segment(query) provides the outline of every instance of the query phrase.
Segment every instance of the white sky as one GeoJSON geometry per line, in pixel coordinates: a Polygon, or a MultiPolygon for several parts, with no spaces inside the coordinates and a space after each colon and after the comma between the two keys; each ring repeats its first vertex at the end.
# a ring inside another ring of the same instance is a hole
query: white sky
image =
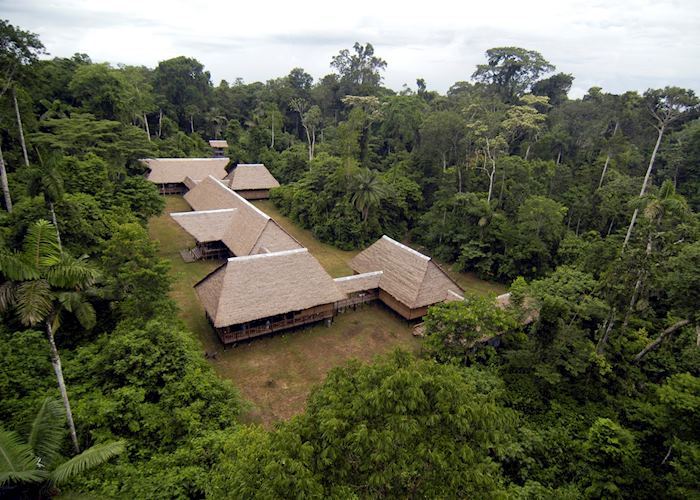
{"type": "Polygon", "coordinates": [[[601,86],[608,93],[675,85],[700,91],[700,0],[557,0],[402,1],[392,2],[357,0],[342,2],[323,1],[189,0],[152,1],[146,0],[0,0],[0,17],[22,28],[37,33],[52,56],[69,56],[77,52],[87,53],[95,62],[142,64],[153,68],[159,61],[180,55],[195,57],[211,72],[213,83],[242,77],[245,82],[261,81],[286,75],[294,67],[301,67],[317,79],[330,72],[329,61],[340,49],[351,48],[355,41],[373,43],[377,55],[388,61],[384,84],[398,91],[404,83],[415,89],[415,78],[424,77],[430,89],[444,93],[454,82],[469,79],[476,65],[485,61],[484,53],[487,48],[512,45],[538,51],[561,71],[575,75],[571,97],[580,97],[592,86],[601,86]]]}

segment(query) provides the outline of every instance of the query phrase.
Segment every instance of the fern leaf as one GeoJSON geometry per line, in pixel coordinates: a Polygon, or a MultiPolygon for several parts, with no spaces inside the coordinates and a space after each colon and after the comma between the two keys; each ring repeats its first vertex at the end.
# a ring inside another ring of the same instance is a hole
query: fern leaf
{"type": "Polygon", "coordinates": [[[34,454],[42,459],[42,461],[47,468],[50,468],[52,463],[58,455],[65,431],[64,425],[65,421],[65,411],[61,401],[49,398],[45,398],[35,418],[31,428],[28,443],[34,454]]]}
{"type": "Polygon", "coordinates": [[[16,289],[16,309],[22,323],[26,325],[34,326],[40,323],[48,316],[52,309],[52,295],[49,283],[44,280],[31,280],[19,284],[16,289]]]}
{"type": "Polygon", "coordinates": [[[42,481],[48,477],[48,473],[37,468],[37,460],[28,444],[22,442],[20,437],[14,432],[0,430],[0,486],[13,483],[32,483],[42,481]]]}
{"type": "Polygon", "coordinates": [[[55,484],[61,483],[80,474],[85,471],[103,464],[113,457],[122,453],[125,449],[124,441],[117,441],[95,445],[79,454],[57,467],[51,472],[50,477],[51,482],[55,484]]]}

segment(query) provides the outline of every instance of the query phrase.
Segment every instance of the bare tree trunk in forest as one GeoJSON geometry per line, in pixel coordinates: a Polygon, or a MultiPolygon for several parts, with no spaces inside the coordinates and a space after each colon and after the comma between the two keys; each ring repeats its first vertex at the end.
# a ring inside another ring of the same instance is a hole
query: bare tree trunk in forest
{"type": "Polygon", "coordinates": [[[159,111],[158,130],[158,137],[160,140],[162,133],[162,123],[163,113],[161,108],[159,111]]]}
{"type": "Polygon", "coordinates": [[[12,93],[16,115],[19,130],[21,147],[22,147],[23,155],[25,163],[25,166],[29,166],[29,162],[26,144],[23,129],[20,110],[19,109],[15,87],[12,88],[12,93]]]}
{"type": "Polygon", "coordinates": [[[54,203],[50,200],[49,205],[52,217],[52,222],[55,228],[56,232],[58,246],[60,251],[62,251],[62,245],[59,228],[58,225],[54,207],[54,203]]]}
{"type": "Polygon", "coordinates": [[[657,348],[663,341],[666,338],[678,330],[690,323],[689,319],[685,319],[677,322],[673,325],[664,330],[654,341],[650,343],[641,351],[634,357],[634,362],[637,363],[645,356],[651,351],[657,348]]]}
{"type": "Polygon", "coordinates": [[[494,180],[495,175],[496,171],[496,166],[495,151],[492,156],[489,139],[486,139],[486,152],[489,159],[491,163],[491,169],[486,171],[489,177],[489,188],[488,192],[487,203],[491,204],[490,203],[492,197],[494,180]]]}
{"type": "Polygon", "coordinates": [[[191,134],[195,133],[194,132],[193,121],[193,115],[190,115],[190,122],[191,134]]]}
{"type": "Polygon", "coordinates": [[[458,192],[461,193],[462,191],[462,175],[460,166],[458,163],[457,167],[458,179],[458,192]]]}
{"type": "Polygon", "coordinates": [[[528,159],[531,146],[532,145],[528,144],[525,155],[524,159],[527,161],[528,159]]]}
{"type": "Polygon", "coordinates": [[[560,165],[560,161],[561,159],[562,153],[561,149],[560,149],[557,156],[556,165],[558,166],[560,165]]]}
{"type": "Polygon", "coordinates": [[[151,137],[150,130],[146,113],[144,111],[143,116],[143,118],[145,130],[148,138],[149,142],[151,141],[151,137]]]}
{"type": "Polygon", "coordinates": [[[615,322],[616,309],[614,306],[611,310],[604,333],[596,347],[596,351],[598,354],[602,354],[606,345],[615,322]]]}
{"type": "Polygon", "coordinates": [[[7,178],[7,174],[1,146],[0,147],[0,183],[2,186],[2,188],[6,209],[8,212],[12,212],[12,202],[7,178]]]}
{"type": "MultiPolygon", "coordinates": [[[[604,180],[611,157],[611,150],[609,147],[605,163],[602,171],[601,176],[599,183],[599,188],[601,187],[604,180]]],[[[616,121],[614,130],[611,139],[615,137],[615,135],[619,127],[619,121],[616,121]]]]}
{"type": "Polygon", "coordinates": [[[579,234],[579,229],[581,220],[581,216],[579,216],[577,220],[576,230],[575,233],[577,237],[579,234]]]}
{"type": "Polygon", "coordinates": [[[274,114],[271,119],[271,140],[270,149],[274,149],[275,139],[274,119],[274,114]]]}
{"type": "MultiPolygon", "coordinates": [[[[657,153],[665,130],[665,125],[661,125],[658,129],[658,137],[652,154],[650,160],[639,196],[641,198],[644,196],[651,173],[655,159],[657,153]]],[[[635,208],[633,215],[624,240],[622,250],[624,250],[628,243],[639,212],[639,208],[635,208]]]]}
{"type": "Polygon", "coordinates": [[[311,148],[310,152],[311,152],[310,156],[310,160],[312,160],[315,153],[316,136],[315,129],[314,127],[311,132],[311,148]]]}
{"type": "MultiPolygon", "coordinates": [[[[629,322],[629,318],[636,303],[642,286],[645,273],[644,269],[640,269],[633,293],[627,310],[625,316],[622,326],[622,330],[625,330],[629,322]]],[[[653,233],[650,231],[648,238],[647,243],[645,254],[647,258],[651,255],[652,247],[652,241],[653,233]]]]}
{"type": "Polygon", "coordinates": [[[46,322],[46,332],[51,350],[51,360],[56,376],[66,413],[66,417],[72,442],[76,453],[80,453],[80,449],[74,422],[63,375],[60,357],[56,346],[54,336],[51,325],[52,317],[49,317],[46,322]]]}

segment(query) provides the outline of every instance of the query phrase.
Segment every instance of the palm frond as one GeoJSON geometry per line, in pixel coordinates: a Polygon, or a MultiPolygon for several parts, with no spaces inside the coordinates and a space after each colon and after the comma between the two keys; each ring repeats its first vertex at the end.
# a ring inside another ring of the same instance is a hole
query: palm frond
{"type": "Polygon", "coordinates": [[[36,456],[41,458],[45,466],[50,468],[51,464],[58,455],[63,438],[65,434],[65,411],[61,401],[50,398],[46,398],[43,402],[35,418],[31,428],[28,443],[33,452],[36,456]]]}
{"type": "Polygon", "coordinates": [[[94,307],[88,302],[82,299],[79,304],[74,308],[73,312],[80,323],[84,328],[89,330],[95,326],[96,322],[96,313],[94,307]]]}
{"type": "Polygon", "coordinates": [[[64,288],[84,288],[93,284],[98,276],[98,271],[93,267],[88,264],[84,258],[75,259],[66,255],[62,255],[56,264],[51,267],[47,273],[47,278],[53,286],[64,288]]]}
{"type": "Polygon", "coordinates": [[[45,280],[41,279],[22,282],[16,287],[15,296],[16,311],[22,323],[30,326],[34,326],[40,323],[48,316],[52,309],[52,295],[49,283],[45,280]]]}
{"type": "Polygon", "coordinates": [[[47,472],[42,470],[37,467],[37,457],[33,454],[29,445],[23,442],[17,433],[3,430],[0,430],[0,486],[12,483],[30,483],[39,482],[48,477],[47,472]]]}
{"type": "Polygon", "coordinates": [[[32,224],[25,238],[25,254],[28,258],[30,262],[36,269],[49,268],[58,263],[61,254],[56,235],[54,226],[49,222],[43,219],[32,224]]]}
{"type": "Polygon", "coordinates": [[[16,296],[15,292],[16,286],[16,282],[8,281],[0,284],[0,312],[3,312],[13,307],[16,301],[16,296]]]}
{"type": "Polygon", "coordinates": [[[38,268],[27,262],[22,254],[18,252],[1,251],[0,254],[0,271],[7,279],[20,281],[39,278],[40,274],[38,268]]]}
{"type": "Polygon", "coordinates": [[[61,483],[87,470],[98,466],[104,463],[113,457],[122,453],[125,449],[124,441],[117,441],[95,445],[79,454],[57,467],[51,472],[50,477],[51,482],[55,484],[61,483]]]}

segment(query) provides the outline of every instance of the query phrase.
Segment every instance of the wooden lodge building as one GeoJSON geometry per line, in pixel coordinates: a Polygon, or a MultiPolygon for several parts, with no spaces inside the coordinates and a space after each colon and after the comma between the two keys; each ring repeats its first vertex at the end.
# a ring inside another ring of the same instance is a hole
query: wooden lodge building
{"type": "Polygon", "coordinates": [[[301,244],[290,235],[271,218],[242,197],[224,185],[222,181],[210,176],[198,183],[185,195],[185,199],[195,211],[172,213],[171,217],[196,240],[196,247],[190,250],[193,259],[215,259],[275,252],[302,248],[301,244]]]}
{"type": "Polygon", "coordinates": [[[207,319],[213,326],[222,343],[228,344],[298,326],[330,319],[335,315],[336,303],[346,298],[334,281],[306,248],[232,258],[196,284],[195,290],[206,312],[207,319]]]}
{"type": "Polygon", "coordinates": [[[275,178],[263,164],[237,164],[224,180],[230,188],[248,200],[265,199],[269,198],[269,193],[270,189],[281,186],[275,178]]]}
{"type": "Polygon", "coordinates": [[[227,140],[220,140],[215,139],[209,140],[209,144],[213,150],[213,158],[225,158],[225,151],[228,147],[227,140]]]}
{"type": "Polygon", "coordinates": [[[430,258],[386,236],[382,236],[379,240],[353,258],[349,263],[353,271],[362,275],[373,272],[382,271],[378,281],[378,298],[389,307],[408,320],[419,318],[425,315],[429,306],[440,302],[463,299],[464,290],[456,283],[430,258]]]}
{"type": "Polygon", "coordinates": [[[227,158],[150,158],[141,160],[149,169],[146,179],[158,185],[161,194],[184,194],[199,180],[212,176],[218,179],[222,179],[227,176],[226,168],[229,162],[227,158]]]}

